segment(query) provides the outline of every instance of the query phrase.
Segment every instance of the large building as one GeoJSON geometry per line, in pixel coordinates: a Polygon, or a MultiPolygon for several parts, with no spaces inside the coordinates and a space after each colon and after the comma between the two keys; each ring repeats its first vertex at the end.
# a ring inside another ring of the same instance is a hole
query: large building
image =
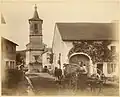
{"type": "Polygon", "coordinates": [[[5,38],[1,37],[1,62],[2,66],[3,66],[7,69],[12,69],[16,68],[16,46],[19,46],[17,44],[5,38]]]}
{"type": "Polygon", "coordinates": [[[37,8],[35,5],[35,9],[34,13],[33,18],[29,19],[30,32],[29,39],[29,43],[25,46],[27,47],[26,52],[26,63],[28,66],[29,71],[31,72],[35,70],[40,71],[41,71],[43,66],[42,65],[42,55],[45,51],[45,47],[47,46],[43,43],[43,39],[42,28],[43,20],[39,18],[38,11],[37,13],[37,8]]]}
{"type": "Polygon", "coordinates": [[[63,64],[78,64],[78,62],[83,61],[86,65],[88,68],[89,74],[94,74],[92,73],[98,72],[98,73],[102,72],[107,76],[111,76],[111,74],[118,74],[118,36],[117,31],[113,28],[117,27],[115,25],[115,23],[56,23],[54,33],[52,48],[53,54],[53,61],[54,67],[59,67],[59,65],[62,69],[64,68],[63,64]]]}

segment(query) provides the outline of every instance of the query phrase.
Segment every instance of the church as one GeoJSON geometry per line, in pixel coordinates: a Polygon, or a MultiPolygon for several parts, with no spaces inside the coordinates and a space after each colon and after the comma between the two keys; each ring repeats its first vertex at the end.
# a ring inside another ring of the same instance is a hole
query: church
{"type": "Polygon", "coordinates": [[[52,46],[53,58],[53,63],[55,67],[60,67],[63,71],[64,67],[64,64],[78,64],[78,62],[83,61],[83,62],[87,67],[88,71],[90,75],[94,73],[99,73],[100,75],[100,72],[104,73],[106,76],[117,75],[118,73],[118,32],[115,30],[117,25],[113,22],[107,23],[101,23],[83,22],[79,22],[77,23],[56,23],[54,33],[52,46]]]}
{"type": "Polygon", "coordinates": [[[37,7],[35,4],[35,9],[33,17],[28,20],[29,22],[29,26],[30,30],[29,35],[29,42],[26,46],[26,65],[28,66],[28,70],[30,70],[27,72],[41,72],[43,67],[42,60],[43,62],[42,58],[43,60],[42,55],[46,52],[47,52],[46,44],[43,43],[43,39],[42,28],[43,20],[39,18],[39,16],[37,11],[37,7]]]}

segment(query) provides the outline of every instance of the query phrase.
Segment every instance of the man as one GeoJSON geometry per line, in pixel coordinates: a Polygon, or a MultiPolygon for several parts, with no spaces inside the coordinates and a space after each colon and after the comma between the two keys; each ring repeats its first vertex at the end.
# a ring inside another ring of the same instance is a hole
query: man
{"type": "Polygon", "coordinates": [[[59,67],[59,70],[56,66],[55,68],[55,70],[54,74],[56,78],[56,80],[57,80],[61,79],[62,73],[62,71],[59,67]]]}
{"type": "Polygon", "coordinates": [[[86,65],[84,63],[83,67],[84,71],[83,74],[87,74],[88,72],[86,65]]]}
{"type": "Polygon", "coordinates": [[[88,73],[85,63],[84,65],[82,61],[78,63],[79,67],[77,70],[78,72],[79,70],[79,73],[83,74],[87,74],[88,73]]]}
{"type": "Polygon", "coordinates": [[[54,71],[55,81],[59,80],[57,79],[58,77],[58,68],[56,66],[54,71]]]}
{"type": "Polygon", "coordinates": [[[42,72],[45,73],[49,73],[49,71],[47,67],[48,66],[44,66],[44,68],[42,72]]]}
{"type": "Polygon", "coordinates": [[[78,89],[81,88],[79,89],[84,90],[86,87],[87,73],[86,65],[82,63],[84,62],[81,62],[83,61],[79,62],[79,66],[80,66],[77,71],[78,71],[78,89]]]}
{"type": "Polygon", "coordinates": [[[106,82],[106,77],[104,73],[102,73],[101,76],[101,80],[103,80],[104,85],[106,82]]]}

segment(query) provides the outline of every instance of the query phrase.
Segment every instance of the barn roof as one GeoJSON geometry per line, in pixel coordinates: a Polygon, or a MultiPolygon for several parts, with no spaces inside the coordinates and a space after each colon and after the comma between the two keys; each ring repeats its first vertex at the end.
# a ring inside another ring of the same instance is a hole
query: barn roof
{"type": "Polygon", "coordinates": [[[116,31],[113,30],[113,23],[56,23],[57,26],[62,38],[62,40],[66,41],[81,40],[115,40],[119,39],[116,37],[118,36],[116,32],[116,31]]]}

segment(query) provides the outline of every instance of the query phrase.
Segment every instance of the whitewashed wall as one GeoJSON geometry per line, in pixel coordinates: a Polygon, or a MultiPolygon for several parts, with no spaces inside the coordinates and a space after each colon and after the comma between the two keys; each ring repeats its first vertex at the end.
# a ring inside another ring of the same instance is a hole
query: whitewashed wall
{"type": "Polygon", "coordinates": [[[30,55],[29,51],[26,51],[26,64],[28,65],[30,60],[29,55],[30,57],[29,53],[30,55]]]}
{"type": "Polygon", "coordinates": [[[61,53],[63,48],[62,45],[62,41],[61,36],[57,27],[58,26],[55,26],[55,30],[53,40],[52,49],[54,54],[53,57],[53,64],[55,67],[59,67],[58,63],[57,62],[59,58],[59,53],[61,53]],[[62,49],[61,50],[61,48],[62,48],[62,49]]]}
{"type": "Polygon", "coordinates": [[[67,57],[69,50],[73,47],[72,42],[64,41],[62,39],[58,29],[56,25],[55,29],[53,41],[52,50],[53,48],[54,58],[53,62],[54,66],[59,67],[58,62],[59,57],[59,53],[61,53],[61,67],[63,70],[63,65],[64,63],[68,63],[68,57],[67,57]]]}

